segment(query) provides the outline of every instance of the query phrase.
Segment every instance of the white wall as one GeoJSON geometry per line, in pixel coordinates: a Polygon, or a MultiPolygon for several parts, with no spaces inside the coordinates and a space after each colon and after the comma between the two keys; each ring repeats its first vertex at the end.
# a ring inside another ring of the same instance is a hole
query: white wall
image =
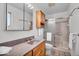
{"type": "Polygon", "coordinates": [[[6,14],[5,4],[0,3],[0,43],[14,40],[26,37],[33,36],[33,34],[36,38],[37,34],[37,31],[36,27],[35,23],[36,25],[35,19],[34,16],[35,18],[35,14],[34,12],[33,21],[33,30],[29,31],[8,31],[4,30],[6,29],[6,16],[5,12],[6,14]]]}
{"type": "Polygon", "coordinates": [[[48,18],[56,18],[63,17],[67,17],[68,16],[67,12],[62,12],[58,13],[49,15],[45,16],[48,18]]]}

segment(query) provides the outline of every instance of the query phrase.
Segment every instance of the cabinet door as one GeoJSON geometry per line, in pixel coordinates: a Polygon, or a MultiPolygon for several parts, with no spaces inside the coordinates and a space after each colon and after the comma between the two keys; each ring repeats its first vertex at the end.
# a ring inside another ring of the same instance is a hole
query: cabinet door
{"type": "Polygon", "coordinates": [[[32,56],[33,52],[31,51],[30,51],[23,56],[32,56]]]}
{"type": "Polygon", "coordinates": [[[40,28],[41,26],[40,21],[41,23],[41,15],[40,11],[37,11],[36,14],[36,24],[37,28],[40,28]]]}
{"type": "Polygon", "coordinates": [[[33,56],[45,56],[45,43],[43,42],[35,48],[33,50],[33,56]]]}
{"type": "Polygon", "coordinates": [[[40,55],[41,56],[45,56],[45,42],[42,42],[39,47],[40,47],[41,52],[40,55]]]}
{"type": "Polygon", "coordinates": [[[39,10],[39,11],[36,12],[36,22],[37,28],[40,28],[44,26],[45,16],[43,12],[39,10]]]}
{"type": "Polygon", "coordinates": [[[38,46],[34,48],[33,51],[33,56],[35,56],[40,55],[38,54],[42,51],[40,51],[40,47],[38,46]]]}

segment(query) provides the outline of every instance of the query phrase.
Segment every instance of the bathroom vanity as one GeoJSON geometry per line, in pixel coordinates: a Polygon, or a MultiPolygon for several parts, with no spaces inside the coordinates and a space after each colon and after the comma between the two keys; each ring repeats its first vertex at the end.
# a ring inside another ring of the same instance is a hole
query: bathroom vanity
{"type": "Polygon", "coordinates": [[[13,46],[11,51],[8,53],[4,55],[8,56],[45,56],[46,53],[45,52],[46,48],[45,50],[45,40],[35,40],[33,41],[35,42],[31,43],[26,42],[18,44],[13,46]]]}
{"type": "Polygon", "coordinates": [[[30,51],[27,53],[23,55],[25,56],[45,56],[45,42],[43,41],[41,42],[39,43],[41,44],[39,44],[30,51]]]}

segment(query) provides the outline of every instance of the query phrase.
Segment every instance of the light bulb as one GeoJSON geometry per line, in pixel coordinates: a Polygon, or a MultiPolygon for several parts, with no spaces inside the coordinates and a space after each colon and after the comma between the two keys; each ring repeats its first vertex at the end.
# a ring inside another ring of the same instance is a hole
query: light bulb
{"type": "Polygon", "coordinates": [[[31,6],[30,9],[33,9],[35,7],[31,6]]]}
{"type": "Polygon", "coordinates": [[[28,7],[31,7],[31,4],[28,4],[28,7]]]}

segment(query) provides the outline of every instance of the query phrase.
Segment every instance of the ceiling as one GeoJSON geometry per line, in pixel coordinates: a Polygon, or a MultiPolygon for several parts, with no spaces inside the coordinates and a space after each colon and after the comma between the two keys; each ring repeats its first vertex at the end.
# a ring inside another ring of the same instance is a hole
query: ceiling
{"type": "Polygon", "coordinates": [[[68,8],[69,7],[69,3],[52,3],[50,7],[49,4],[51,3],[32,3],[32,5],[36,8],[40,9],[44,11],[46,15],[49,15],[57,13],[66,11],[68,8]]]}
{"type": "MultiPolygon", "coordinates": [[[[52,3],[50,7],[49,4],[51,3],[30,3],[35,7],[33,8],[37,8],[43,10],[46,15],[49,15],[57,13],[66,11],[68,8],[70,4],[68,3],[52,3]]],[[[23,10],[23,3],[9,3],[9,4],[14,6],[15,7],[19,8],[23,10]]],[[[26,7],[25,5],[26,8],[24,9],[31,14],[33,13],[33,10],[30,10],[25,3],[26,7]]]]}

